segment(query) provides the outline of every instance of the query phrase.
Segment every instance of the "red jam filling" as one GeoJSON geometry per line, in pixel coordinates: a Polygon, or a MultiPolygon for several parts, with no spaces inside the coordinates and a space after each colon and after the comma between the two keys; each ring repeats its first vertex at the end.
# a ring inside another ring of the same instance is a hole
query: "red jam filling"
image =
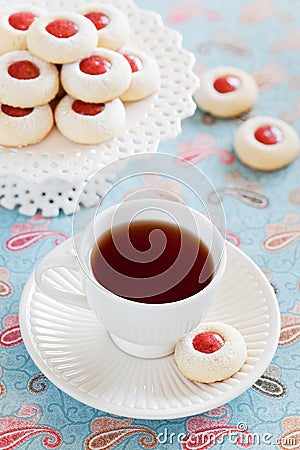
{"type": "Polygon", "coordinates": [[[85,14],[85,18],[86,17],[91,21],[92,21],[98,31],[99,30],[105,28],[110,22],[110,21],[109,17],[104,14],[100,12],[92,12],[85,14]]]}
{"type": "Polygon", "coordinates": [[[222,94],[232,92],[240,88],[241,87],[241,83],[239,79],[233,76],[223,76],[225,77],[220,77],[215,80],[214,85],[215,90],[222,94]]]}
{"type": "Polygon", "coordinates": [[[3,104],[2,103],[1,108],[2,112],[9,116],[14,117],[23,117],[28,115],[32,112],[34,108],[25,108],[15,107],[3,104]]]}
{"type": "Polygon", "coordinates": [[[111,63],[107,60],[99,56],[95,55],[91,56],[91,57],[84,59],[80,62],[80,70],[85,73],[87,74],[94,75],[98,75],[106,73],[111,67],[111,63]]]}
{"type": "Polygon", "coordinates": [[[8,20],[9,24],[14,28],[18,30],[24,31],[28,30],[28,29],[35,19],[36,17],[33,13],[27,12],[19,12],[11,15],[10,16],[8,20]]]}
{"type": "Polygon", "coordinates": [[[283,138],[282,132],[281,131],[277,126],[271,125],[265,125],[267,126],[260,127],[256,130],[254,135],[256,139],[257,140],[262,143],[266,145],[271,145],[276,144],[282,142],[283,138]]]}
{"type": "Polygon", "coordinates": [[[8,68],[8,72],[11,77],[22,80],[27,80],[37,78],[40,74],[39,68],[33,63],[27,60],[22,60],[24,61],[18,61],[14,63],[11,64],[8,68]]]}
{"type": "Polygon", "coordinates": [[[49,23],[46,27],[46,29],[49,33],[58,38],[69,38],[76,34],[78,31],[78,26],[73,22],[69,20],[63,19],[59,19],[49,23]]]}
{"type": "Polygon", "coordinates": [[[104,110],[105,106],[105,104],[101,103],[90,103],[84,102],[80,100],[75,100],[72,105],[72,109],[77,113],[83,115],[94,116],[100,113],[104,110]]]}
{"type": "Polygon", "coordinates": [[[129,54],[124,54],[124,56],[127,60],[129,63],[131,67],[131,69],[133,73],[138,71],[142,69],[142,62],[137,56],[129,54]]]}
{"type": "Polygon", "coordinates": [[[220,349],[223,346],[225,342],[222,336],[215,332],[202,332],[204,333],[197,334],[194,338],[192,343],[195,350],[199,351],[200,352],[208,354],[213,353],[220,349]]]}

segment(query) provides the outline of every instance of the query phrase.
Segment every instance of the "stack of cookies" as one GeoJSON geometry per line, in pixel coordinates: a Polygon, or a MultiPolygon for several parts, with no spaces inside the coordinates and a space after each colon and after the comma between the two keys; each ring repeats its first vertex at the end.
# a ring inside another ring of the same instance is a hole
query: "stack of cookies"
{"type": "Polygon", "coordinates": [[[124,102],[132,102],[145,98],[154,92],[159,84],[159,70],[155,61],[144,51],[125,47],[130,31],[127,15],[111,5],[99,3],[75,14],[62,12],[49,14],[37,8],[15,9],[0,17],[0,145],[9,146],[22,146],[38,142],[45,138],[51,130],[55,122],[59,131],[67,138],[79,144],[97,144],[108,140],[118,135],[125,126],[126,116],[124,102]]]}

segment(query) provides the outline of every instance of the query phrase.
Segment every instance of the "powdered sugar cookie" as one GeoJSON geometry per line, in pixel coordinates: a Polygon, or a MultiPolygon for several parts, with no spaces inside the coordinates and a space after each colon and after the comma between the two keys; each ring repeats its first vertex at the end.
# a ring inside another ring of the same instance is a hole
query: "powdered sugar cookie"
{"type": "Polygon", "coordinates": [[[130,66],[126,59],[118,53],[107,49],[98,48],[93,51],[91,56],[71,64],[63,65],[61,72],[61,81],[64,88],[69,95],[86,102],[100,103],[109,101],[123,93],[130,85],[132,75],[130,66]]]}
{"type": "Polygon", "coordinates": [[[125,125],[125,121],[126,117],[124,105],[118,98],[106,103],[87,103],[69,96],[65,96],[58,104],[55,111],[55,118],[56,124],[60,132],[67,138],[77,143],[84,144],[98,144],[114,137],[122,130],[125,125]]]}
{"type": "Polygon", "coordinates": [[[79,11],[82,14],[92,22],[96,28],[98,36],[98,46],[107,48],[113,50],[118,50],[127,43],[130,31],[129,23],[126,15],[117,8],[107,3],[99,3],[95,4],[89,5],[87,7],[79,11]]]}
{"type": "Polygon", "coordinates": [[[300,144],[298,135],[294,128],[286,122],[277,118],[265,116],[250,118],[242,124],[237,131],[234,140],[234,149],[241,162],[254,169],[265,171],[271,171],[279,169],[287,165],[294,160],[299,153],[300,144]]]}
{"type": "Polygon", "coordinates": [[[120,51],[130,64],[132,72],[132,79],[129,87],[120,97],[122,101],[127,102],[139,100],[145,98],[153,93],[158,88],[160,80],[160,73],[159,68],[154,59],[144,51],[127,47],[123,47],[120,51]]]}
{"type": "Polygon", "coordinates": [[[228,324],[217,322],[202,323],[189,333],[182,337],[175,346],[175,359],[179,369],[185,376],[191,380],[206,383],[210,383],[227,379],[240,370],[246,359],[247,355],[246,343],[238,330],[228,324]]]}
{"type": "Polygon", "coordinates": [[[28,29],[36,18],[46,13],[40,8],[28,5],[17,5],[0,14],[0,55],[15,50],[20,50],[27,49],[26,37],[28,29]]]}
{"type": "Polygon", "coordinates": [[[9,105],[23,108],[37,106],[47,103],[55,97],[59,88],[59,80],[58,71],[55,65],[41,60],[31,55],[29,51],[23,50],[18,50],[5,54],[0,57],[0,71],[1,75],[0,82],[0,101],[9,105]]]}
{"type": "Polygon", "coordinates": [[[11,147],[25,146],[39,142],[45,138],[51,130],[53,126],[53,116],[51,108],[49,104],[32,108],[22,108],[9,106],[4,104],[0,104],[0,145],[11,147]]]}
{"type": "Polygon", "coordinates": [[[228,118],[238,116],[252,108],[256,101],[258,96],[258,88],[256,82],[252,76],[243,70],[233,67],[225,67],[221,66],[205,71],[200,77],[200,86],[194,96],[195,101],[199,108],[217,117],[228,118]]]}
{"type": "Polygon", "coordinates": [[[40,17],[33,22],[28,31],[27,36],[27,46],[31,53],[40,58],[46,61],[59,64],[70,63],[82,58],[89,56],[97,45],[98,40],[97,31],[89,19],[79,14],[68,12],[62,12],[40,17]]]}

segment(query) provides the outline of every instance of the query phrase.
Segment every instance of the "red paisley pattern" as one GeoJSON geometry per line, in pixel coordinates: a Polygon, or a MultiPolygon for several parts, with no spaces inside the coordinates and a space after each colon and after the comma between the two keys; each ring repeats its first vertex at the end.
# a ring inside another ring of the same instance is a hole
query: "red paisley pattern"
{"type": "Polygon", "coordinates": [[[200,133],[190,142],[184,142],[178,145],[178,155],[183,161],[187,161],[193,164],[197,164],[207,158],[218,154],[220,163],[225,165],[229,165],[233,164],[235,159],[233,154],[229,151],[224,149],[216,148],[214,145],[214,136],[210,134],[206,133],[200,133]]]}
{"type": "Polygon", "coordinates": [[[241,243],[241,239],[240,238],[237,234],[230,231],[226,231],[225,234],[226,240],[233,244],[234,245],[238,247],[240,247],[241,243]]]}
{"type": "Polygon", "coordinates": [[[208,412],[202,416],[192,418],[188,420],[186,425],[189,432],[184,438],[182,442],[182,450],[206,450],[212,447],[225,436],[233,434],[237,436],[236,441],[237,445],[242,448],[248,448],[253,446],[253,435],[246,429],[240,426],[228,425],[231,415],[231,410],[226,404],[225,406],[217,408],[208,412]]]}
{"type": "Polygon", "coordinates": [[[10,230],[12,234],[5,242],[5,247],[8,251],[15,252],[21,251],[26,249],[34,245],[40,241],[48,237],[57,236],[53,243],[57,245],[69,237],[66,234],[60,231],[45,229],[50,225],[50,220],[44,218],[38,214],[27,223],[18,223],[12,226],[10,230]]]}
{"type": "Polygon", "coordinates": [[[0,331],[0,346],[5,347],[13,347],[22,343],[22,338],[19,323],[18,315],[14,314],[15,315],[10,315],[5,317],[3,322],[4,328],[4,329],[0,331]]]}
{"type": "Polygon", "coordinates": [[[41,411],[39,407],[35,405],[31,405],[23,404],[19,412],[12,417],[6,417],[0,418],[0,448],[4,450],[14,450],[30,439],[39,435],[45,435],[41,441],[46,449],[56,449],[61,445],[62,441],[60,433],[51,427],[45,426],[35,426],[39,420],[41,415],[41,411]]]}

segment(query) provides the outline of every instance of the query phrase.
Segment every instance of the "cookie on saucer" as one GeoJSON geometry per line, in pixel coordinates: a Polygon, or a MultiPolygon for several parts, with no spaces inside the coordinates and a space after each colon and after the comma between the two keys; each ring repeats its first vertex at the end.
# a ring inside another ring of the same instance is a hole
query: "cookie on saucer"
{"type": "Polygon", "coordinates": [[[288,123],[280,119],[267,116],[261,116],[248,119],[237,130],[234,140],[234,149],[241,162],[254,169],[265,171],[272,171],[280,169],[292,162],[296,158],[299,153],[300,146],[299,137],[295,129],[288,123]]]}
{"type": "Polygon", "coordinates": [[[27,34],[27,47],[32,54],[48,62],[59,64],[70,63],[83,58],[88,57],[97,45],[98,41],[97,30],[90,20],[79,14],[73,13],[61,12],[37,18],[30,27],[27,34]]]}
{"type": "Polygon", "coordinates": [[[98,144],[117,136],[120,131],[124,128],[126,116],[124,106],[119,97],[107,103],[88,103],[71,97],[67,95],[58,104],[55,111],[55,118],[56,124],[60,132],[68,139],[77,143],[84,144],[98,144]]]}
{"type": "Polygon", "coordinates": [[[247,350],[245,342],[242,336],[238,330],[228,324],[217,322],[202,323],[189,333],[182,337],[177,343],[175,349],[175,359],[178,367],[185,377],[191,380],[204,383],[210,383],[223,380],[230,377],[240,370],[246,359],[247,355],[247,350]]]}
{"type": "Polygon", "coordinates": [[[109,101],[117,97],[129,88],[132,76],[130,65],[124,57],[118,53],[108,49],[102,48],[96,48],[89,57],[75,62],[71,64],[62,65],[61,76],[61,81],[65,90],[69,95],[86,102],[100,103],[109,101]]]}
{"type": "Polygon", "coordinates": [[[53,118],[53,114],[51,108],[48,104],[32,108],[23,108],[15,107],[4,104],[0,104],[0,145],[11,147],[19,147],[37,143],[43,140],[48,135],[52,128],[54,123],[53,118]]]}
{"type": "Polygon", "coordinates": [[[129,87],[125,92],[120,95],[121,100],[125,102],[137,101],[145,98],[155,92],[159,85],[160,81],[160,73],[159,68],[155,60],[148,54],[141,50],[127,47],[123,47],[120,52],[129,63],[132,71],[132,79],[129,87]]]}
{"type": "Polygon", "coordinates": [[[41,60],[31,55],[30,51],[22,50],[17,50],[0,56],[0,71],[1,75],[0,86],[0,98],[3,103],[17,107],[33,107],[48,103],[56,96],[59,88],[59,78],[58,71],[55,65],[41,60]]]}
{"type": "Polygon", "coordinates": [[[43,9],[29,5],[20,6],[22,5],[17,5],[10,8],[0,15],[0,55],[9,52],[16,50],[23,50],[27,49],[26,36],[29,28],[36,18],[46,13],[43,9]]]}
{"type": "Polygon", "coordinates": [[[200,86],[194,96],[195,101],[198,107],[202,110],[209,113],[214,116],[222,118],[229,118],[238,116],[252,108],[257,100],[258,94],[258,88],[255,79],[245,71],[238,68],[221,66],[205,71],[200,77],[200,86]]]}
{"type": "Polygon", "coordinates": [[[118,50],[127,43],[129,36],[130,29],[128,20],[126,15],[116,7],[107,3],[103,3],[99,2],[99,3],[89,5],[79,11],[80,14],[82,14],[92,22],[96,28],[98,37],[98,46],[107,48],[113,50],[118,50]]]}

